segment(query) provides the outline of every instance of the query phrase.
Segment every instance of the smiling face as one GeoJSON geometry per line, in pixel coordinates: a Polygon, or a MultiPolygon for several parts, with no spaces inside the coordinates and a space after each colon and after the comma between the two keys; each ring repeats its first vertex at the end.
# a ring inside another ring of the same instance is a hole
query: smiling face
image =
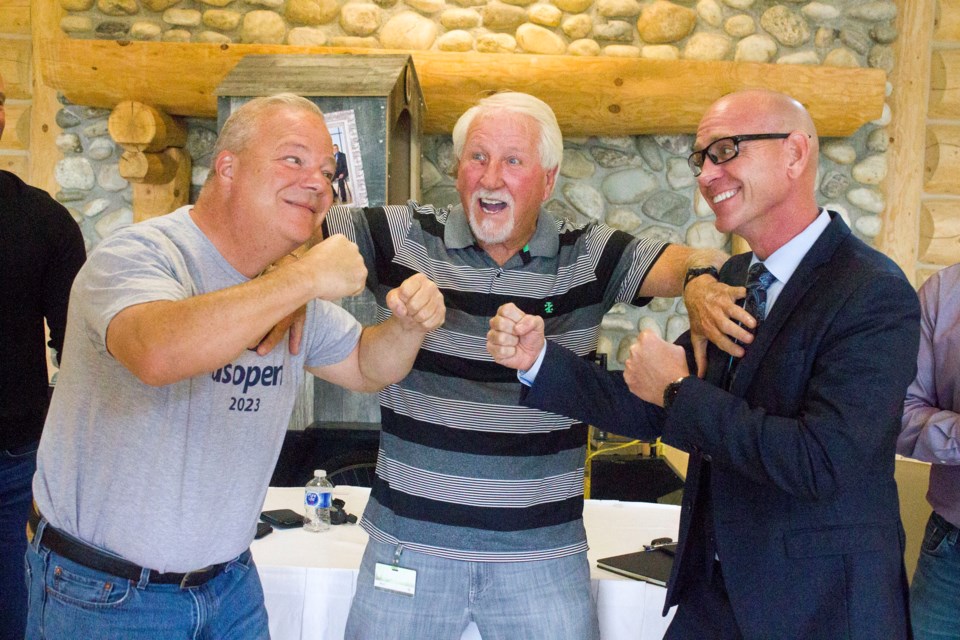
{"type": "MultiPolygon", "coordinates": [[[[762,228],[769,213],[778,205],[789,186],[783,174],[783,139],[743,141],[739,145],[739,155],[730,161],[717,166],[707,157],[698,180],[700,191],[715,213],[717,229],[724,233],[736,232],[741,235],[749,234],[754,227],[762,228]]],[[[740,134],[776,133],[757,110],[745,101],[732,97],[717,103],[709,110],[700,123],[694,148],[702,149],[718,139],[740,134]]]]}
{"type": "Polygon", "coordinates": [[[331,181],[335,167],[332,141],[322,116],[303,110],[275,107],[264,113],[257,124],[255,133],[240,151],[224,151],[218,160],[230,185],[230,203],[236,213],[235,220],[243,232],[262,239],[263,243],[297,246],[308,240],[323,220],[333,200],[331,181]]]}
{"type": "Polygon", "coordinates": [[[697,179],[700,191],[716,215],[715,228],[724,233],[736,233],[744,237],[756,251],[759,246],[775,249],[801,229],[817,211],[813,188],[816,171],[816,133],[812,120],[800,104],[785,95],[766,91],[747,91],[726,96],[713,104],[701,120],[693,149],[703,149],[718,139],[744,134],[791,133],[788,138],[743,141],[739,143],[739,154],[730,161],[717,165],[707,158],[697,179]]]}
{"type": "Polygon", "coordinates": [[[457,188],[472,230],[480,245],[498,264],[502,264],[524,246],[535,233],[541,205],[552,192],[557,170],[545,171],[541,164],[539,147],[541,130],[531,116],[506,112],[494,112],[480,115],[471,123],[457,170],[457,188]]]}

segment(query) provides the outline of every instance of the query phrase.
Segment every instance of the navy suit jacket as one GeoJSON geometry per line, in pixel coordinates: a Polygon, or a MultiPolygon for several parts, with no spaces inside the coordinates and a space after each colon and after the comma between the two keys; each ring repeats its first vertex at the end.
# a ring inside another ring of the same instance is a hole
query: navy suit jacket
{"type": "MultiPolygon", "coordinates": [[[[668,412],[642,401],[628,391],[621,374],[604,371],[551,342],[533,388],[524,389],[522,403],[579,419],[610,431],[646,438],[657,436],[690,454],[681,517],[678,550],[665,605],[701,606],[684,598],[689,584],[707,579],[716,553],[720,558],[725,585],[739,626],[747,639],[893,640],[908,637],[907,590],[903,560],[904,538],[894,477],[895,448],[905,392],[915,374],[919,335],[919,307],[916,294],[895,263],[855,238],[839,216],[831,212],[831,222],[790,278],[740,363],[729,391],[721,387],[730,358],[710,344],[706,378],[686,378],[668,412]]],[[[722,282],[742,286],[751,257],[749,253],[732,257],[719,272],[722,282]]]]}

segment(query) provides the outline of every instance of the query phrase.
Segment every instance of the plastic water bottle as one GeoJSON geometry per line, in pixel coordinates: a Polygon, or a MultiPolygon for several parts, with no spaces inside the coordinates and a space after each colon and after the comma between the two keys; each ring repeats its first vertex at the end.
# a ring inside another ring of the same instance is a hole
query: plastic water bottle
{"type": "Polygon", "coordinates": [[[325,470],[315,470],[314,477],[305,485],[305,509],[306,521],[303,528],[308,531],[315,532],[327,531],[330,527],[330,509],[332,505],[332,492],[334,485],[327,479],[325,470]]]}

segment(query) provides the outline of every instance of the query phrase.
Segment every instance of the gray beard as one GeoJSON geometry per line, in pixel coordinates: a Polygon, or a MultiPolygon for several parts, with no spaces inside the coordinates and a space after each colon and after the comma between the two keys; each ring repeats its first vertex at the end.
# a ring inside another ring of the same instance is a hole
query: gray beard
{"type": "MultiPolygon", "coordinates": [[[[485,244],[501,244],[510,238],[514,230],[515,224],[515,220],[512,216],[505,223],[501,223],[497,220],[486,218],[482,212],[478,213],[472,208],[468,215],[468,221],[471,229],[476,239],[485,244]]],[[[475,204],[474,207],[480,207],[475,204]]]]}

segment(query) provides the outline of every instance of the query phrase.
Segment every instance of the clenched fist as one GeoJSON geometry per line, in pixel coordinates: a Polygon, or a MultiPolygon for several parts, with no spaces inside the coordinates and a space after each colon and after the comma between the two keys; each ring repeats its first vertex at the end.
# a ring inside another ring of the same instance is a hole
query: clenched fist
{"type": "Polygon", "coordinates": [[[523,371],[530,369],[536,361],[545,343],[544,320],[539,316],[526,314],[512,303],[508,303],[499,307],[497,315],[490,319],[490,329],[487,335],[487,350],[498,364],[523,371]]]}
{"type": "Polygon", "coordinates": [[[367,272],[363,259],[356,245],[344,236],[337,234],[325,239],[314,246],[301,257],[296,266],[304,270],[314,287],[314,297],[327,300],[335,300],[342,297],[356,295],[364,289],[367,272]]]}
{"type": "Polygon", "coordinates": [[[445,318],[445,306],[443,298],[436,284],[424,275],[418,273],[408,278],[398,287],[387,293],[386,302],[395,317],[405,328],[426,334],[442,325],[445,318]]]}

